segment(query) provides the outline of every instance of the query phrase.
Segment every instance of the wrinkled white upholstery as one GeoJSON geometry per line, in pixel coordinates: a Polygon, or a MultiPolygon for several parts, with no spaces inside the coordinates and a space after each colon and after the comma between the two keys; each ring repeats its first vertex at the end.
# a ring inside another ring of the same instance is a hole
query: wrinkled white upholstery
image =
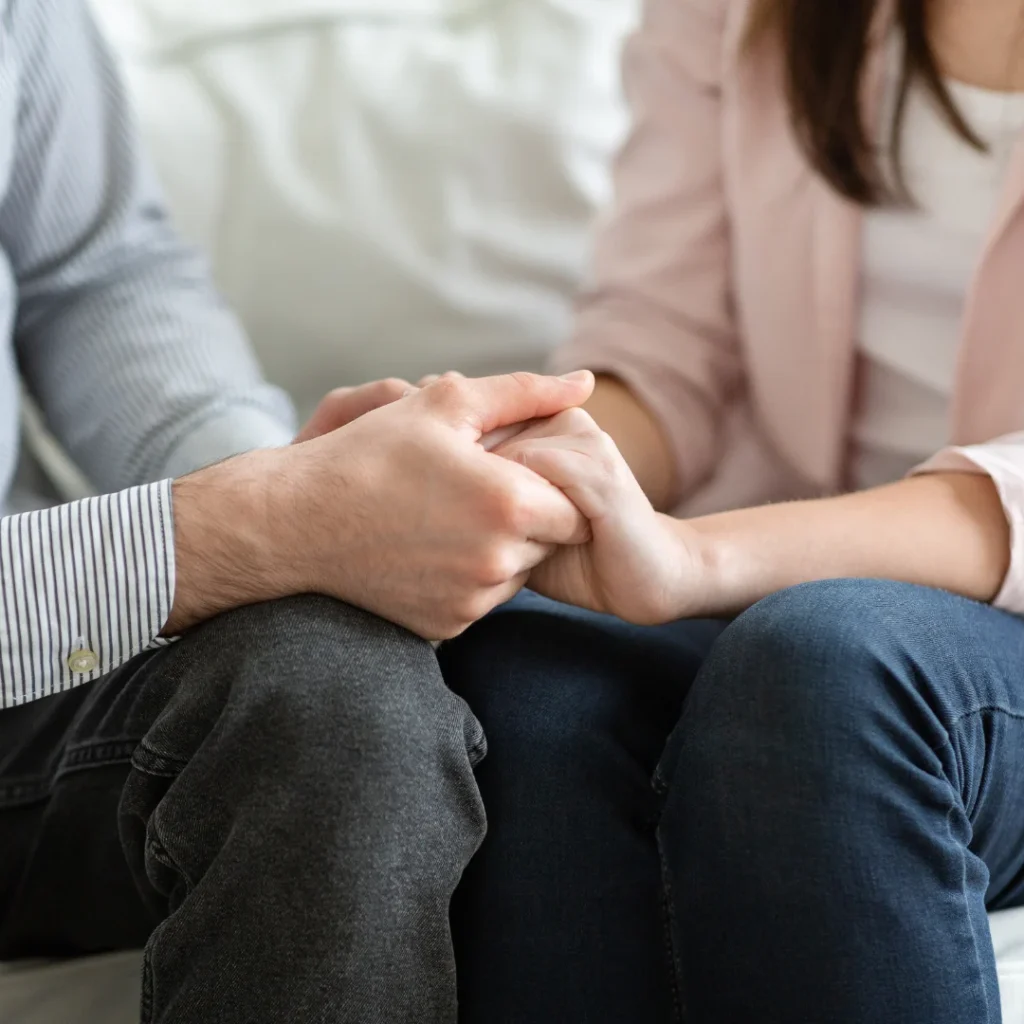
{"type": "Polygon", "coordinates": [[[618,90],[617,56],[623,35],[635,16],[635,0],[206,0],[93,0],[124,62],[144,128],[183,229],[211,253],[217,280],[247,322],[268,371],[308,408],[327,383],[456,368],[477,372],[536,363],[568,330],[572,295],[584,270],[593,215],[609,195],[608,161],[626,125],[618,90]]]}

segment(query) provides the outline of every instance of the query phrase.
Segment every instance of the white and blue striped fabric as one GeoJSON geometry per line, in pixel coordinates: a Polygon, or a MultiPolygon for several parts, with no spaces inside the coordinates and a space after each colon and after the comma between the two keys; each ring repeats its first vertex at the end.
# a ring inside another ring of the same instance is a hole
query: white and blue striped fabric
{"type": "Polygon", "coordinates": [[[174,558],[171,479],[239,451],[288,443],[294,428],[288,398],[263,381],[240,327],[210,285],[204,263],[180,242],[168,222],[160,192],[144,159],[114,66],[82,0],[0,0],[0,445],[0,495],[8,494],[19,453],[19,375],[43,411],[47,424],[101,496],[54,508],[0,518],[0,710],[94,680],[158,641],[174,597],[174,558]]]}

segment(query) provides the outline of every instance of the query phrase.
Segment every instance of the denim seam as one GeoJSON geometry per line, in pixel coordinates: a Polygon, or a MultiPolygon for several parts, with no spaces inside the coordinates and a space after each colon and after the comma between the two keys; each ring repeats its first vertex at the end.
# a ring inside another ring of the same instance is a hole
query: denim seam
{"type": "Polygon", "coordinates": [[[471,767],[477,767],[485,758],[487,751],[487,742],[485,738],[468,749],[468,756],[471,767]]]}
{"type": "MultiPolygon", "coordinates": [[[[141,742],[132,761],[132,768],[151,777],[176,779],[189,764],[188,760],[180,760],[159,754],[141,742]],[[154,762],[143,764],[137,755],[140,751],[154,762]]],[[[195,884],[174,857],[159,833],[159,828],[151,816],[146,841],[146,854],[178,875],[184,882],[187,896],[194,890],[195,884]]]]}
{"type": "MultiPolygon", "coordinates": [[[[960,765],[960,756],[951,739],[952,732],[963,723],[974,716],[996,712],[1018,720],[1024,720],[1024,714],[1012,711],[999,705],[986,705],[964,713],[951,720],[946,727],[947,738],[937,744],[929,745],[932,752],[938,755],[941,750],[948,748],[955,761],[960,765]]],[[[946,825],[948,837],[953,845],[960,850],[961,876],[960,896],[963,904],[963,914],[970,923],[969,899],[966,880],[967,871],[966,862],[967,852],[956,837],[951,823],[952,815],[956,812],[957,798],[956,793],[948,778],[943,772],[943,778],[949,797],[949,804],[946,814],[946,825]]],[[[986,1020],[992,1019],[987,988],[980,981],[984,974],[976,933],[973,926],[969,928],[973,948],[976,977],[986,1012],[986,1020]]]]}
{"type": "Polygon", "coordinates": [[[46,800],[50,795],[52,784],[50,778],[40,778],[36,776],[22,780],[8,780],[0,785],[0,809],[9,809],[27,806],[46,800]]]}
{"type": "Polygon", "coordinates": [[[153,976],[149,943],[143,955],[140,1016],[140,1024],[151,1024],[153,1013],[153,976]]]}
{"type": "MultiPolygon", "coordinates": [[[[997,713],[1005,715],[1016,720],[1024,720],[1024,712],[1018,712],[999,705],[986,705],[961,714],[950,721],[947,731],[955,728],[968,719],[976,715],[990,713],[997,713]]],[[[938,746],[931,748],[936,752],[945,744],[941,742],[938,746]]]]}
{"type": "MultiPolygon", "coordinates": [[[[956,838],[950,821],[956,809],[956,795],[947,778],[946,785],[950,795],[949,805],[946,815],[946,826],[948,835],[954,846],[960,849],[961,880],[960,891],[964,917],[970,924],[971,920],[966,878],[967,874],[966,858],[967,854],[962,845],[956,838]]],[[[985,1021],[993,1020],[987,989],[982,980],[984,973],[976,932],[973,926],[969,924],[969,930],[974,955],[975,983],[981,994],[982,1001],[985,1007],[985,1021]]],[[[947,741],[946,745],[952,747],[947,741]]]]}
{"type": "Polygon", "coordinates": [[[130,762],[139,744],[138,738],[122,738],[118,739],[108,739],[79,743],[69,746],[55,773],[55,780],[71,772],[130,762]]]}
{"type": "Polygon", "coordinates": [[[131,759],[132,767],[146,775],[164,778],[175,778],[189,765],[189,760],[174,758],[158,753],[141,741],[138,745],[131,759]],[[139,757],[140,753],[145,755],[145,761],[139,757]]]}
{"type": "Polygon", "coordinates": [[[657,828],[655,834],[659,860],[661,880],[662,897],[661,904],[665,950],[668,960],[672,995],[673,1017],[676,1024],[683,1024],[685,1019],[683,998],[679,979],[681,975],[681,962],[674,938],[674,903],[672,897],[673,886],[670,880],[668,864],[660,834],[660,828],[657,828]]]}
{"type": "Polygon", "coordinates": [[[119,764],[129,763],[139,743],[138,739],[118,738],[79,743],[69,746],[55,768],[44,775],[37,775],[0,781],[0,808],[26,806],[49,799],[57,782],[71,774],[119,764]]]}
{"type": "Polygon", "coordinates": [[[186,885],[186,896],[194,890],[194,885],[192,881],[176,861],[157,832],[156,826],[153,825],[153,835],[147,838],[146,845],[146,853],[162,865],[170,869],[182,878],[186,885]]]}

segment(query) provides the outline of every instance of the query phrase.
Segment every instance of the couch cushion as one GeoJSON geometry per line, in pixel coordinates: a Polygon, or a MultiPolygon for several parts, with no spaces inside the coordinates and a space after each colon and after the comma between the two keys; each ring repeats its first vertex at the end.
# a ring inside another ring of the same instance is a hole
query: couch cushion
{"type": "Polygon", "coordinates": [[[50,965],[0,964],[0,1020],[7,1024],[138,1024],[141,973],[139,953],[127,953],[50,965]]]}

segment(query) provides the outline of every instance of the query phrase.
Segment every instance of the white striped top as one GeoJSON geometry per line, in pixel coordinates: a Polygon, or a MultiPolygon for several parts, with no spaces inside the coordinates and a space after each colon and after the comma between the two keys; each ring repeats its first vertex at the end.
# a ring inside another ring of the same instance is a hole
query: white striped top
{"type": "Polygon", "coordinates": [[[180,242],[168,222],[154,175],[139,153],[136,134],[114,66],[81,0],[0,0],[0,406],[0,495],[8,493],[18,456],[19,375],[42,409],[49,426],[102,496],[50,509],[0,518],[0,710],[98,678],[157,642],[174,599],[174,555],[170,479],[239,451],[288,443],[293,431],[292,408],[283,394],[263,381],[240,327],[210,286],[204,263],[180,242]]]}

